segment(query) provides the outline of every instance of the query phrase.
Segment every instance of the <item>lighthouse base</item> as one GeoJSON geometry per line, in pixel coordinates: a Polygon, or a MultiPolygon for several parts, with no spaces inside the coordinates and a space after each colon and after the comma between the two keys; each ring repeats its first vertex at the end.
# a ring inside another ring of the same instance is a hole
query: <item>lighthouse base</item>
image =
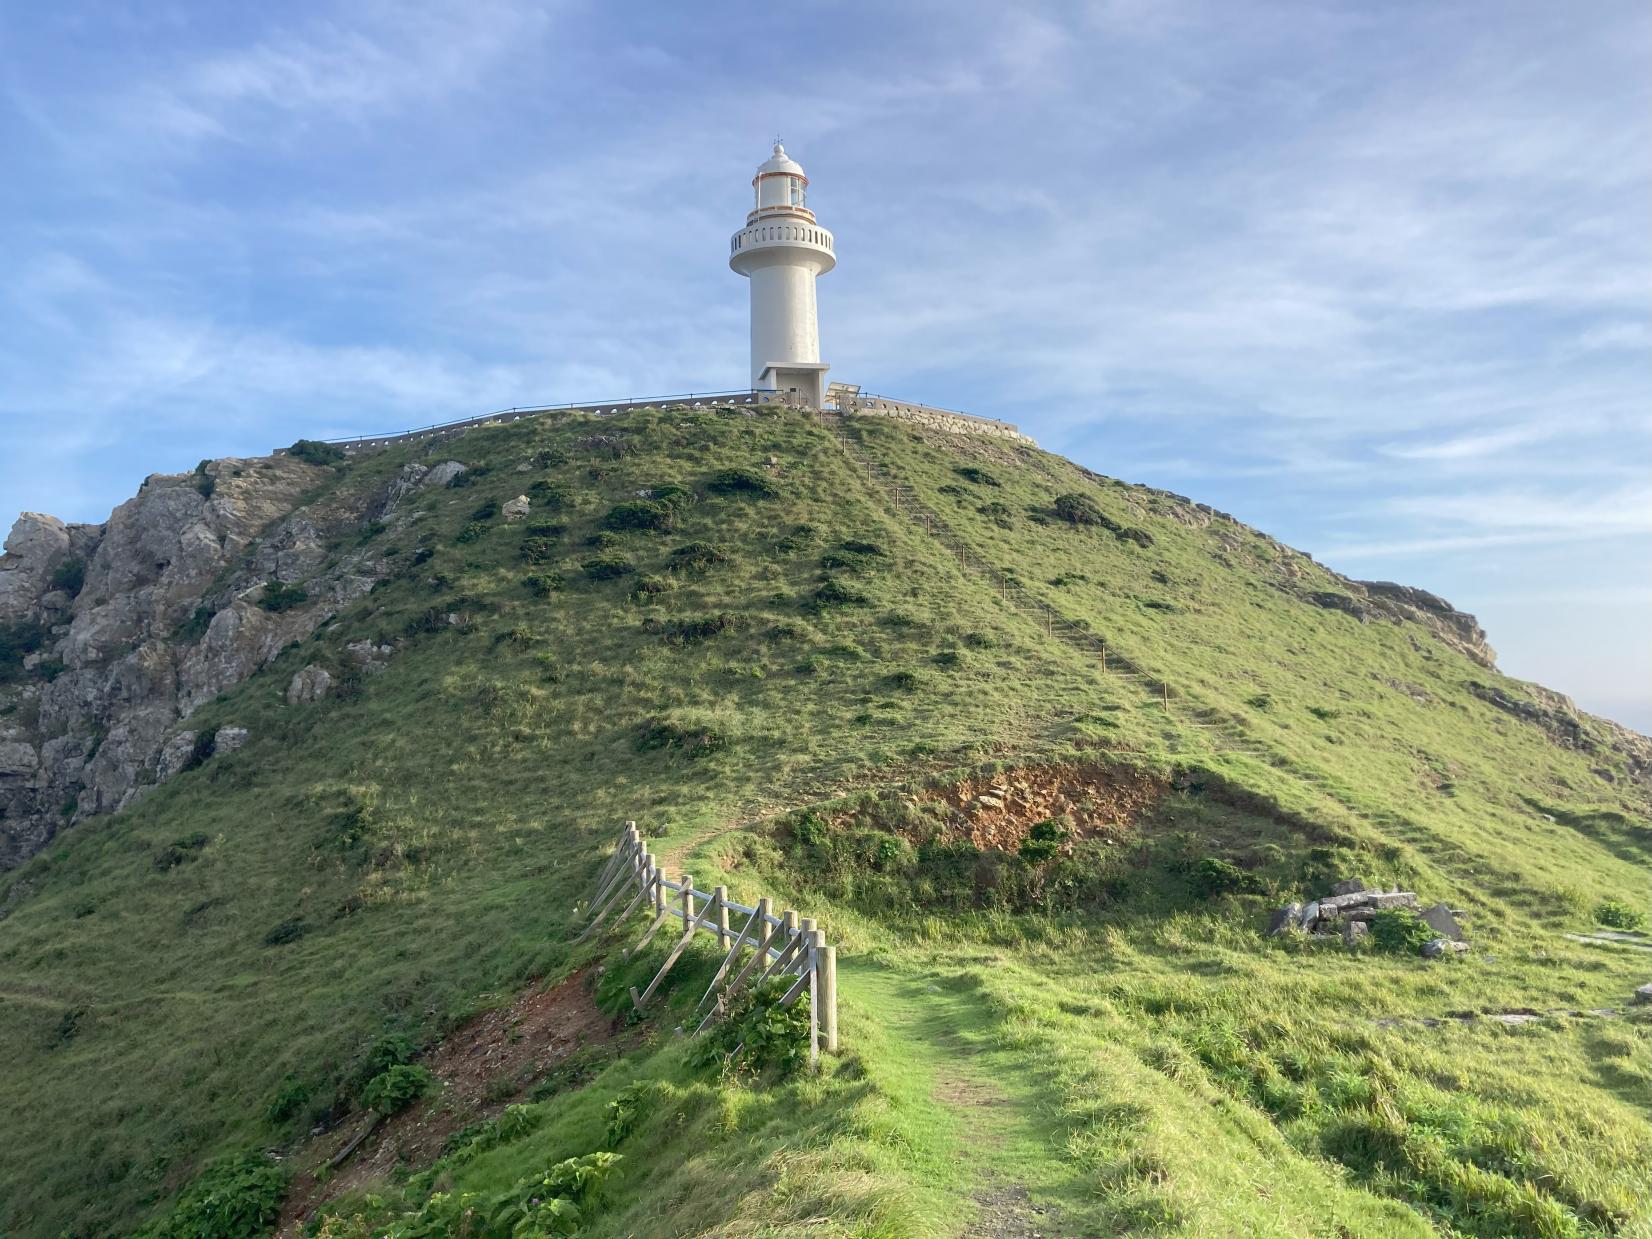
{"type": "Polygon", "coordinates": [[[761,372],[757,387],[773,390],[790,397],[797,403],[810,408],[819,409],[824,405],[827,363],[768,363],[761,372]]]}

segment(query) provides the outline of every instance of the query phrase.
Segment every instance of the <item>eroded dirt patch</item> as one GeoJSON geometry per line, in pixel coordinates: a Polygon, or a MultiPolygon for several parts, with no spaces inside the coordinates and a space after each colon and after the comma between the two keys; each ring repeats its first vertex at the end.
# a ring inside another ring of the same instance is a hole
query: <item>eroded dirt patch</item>
{"type": "Polygon", "coordinates": [[[482,1013],[448,1036],[422,1061],[439,1083],[432,1091],[400,1114],[380,1123],[330,1179],[318,1181],[317,1174],[373,1120],[365,1113],[302,1145],[291,1157],[297,1172],[282,1215],[279,1235],[298,1235],[302,1224],[323,1202],[385,1180],[399,1163],[422,1168],[436,1159],[453,1133],[502,1112],[505,1106],[519,1100],[527,1088],[580,1051],[595,1047],[609,1047],[619,1038],[617,1023],[597,1009],[584,972],[577,972],[551,988],[527,990],[509,1006],[482,1013]]]}
{"type": "Polygon", "coordinates": [[[1121,837],[1170,790],[1166,782],[1140,772],[1097,765],[1026,766],[1017,770],[967,778],[951,786],[926,790],[915,797],[914,802],[938,803],[948,808],[946,838],[966,839],[980,849],[1016,850],[1035,824],[1053,818],[1062,819],[1071,838],[1121,837]]]}

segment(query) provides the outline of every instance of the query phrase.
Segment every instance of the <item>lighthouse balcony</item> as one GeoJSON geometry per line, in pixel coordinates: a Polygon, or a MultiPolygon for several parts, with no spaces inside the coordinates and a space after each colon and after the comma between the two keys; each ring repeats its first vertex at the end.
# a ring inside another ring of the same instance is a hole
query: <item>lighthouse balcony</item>
{"type": "Polygon", "coordinates": [[[799,248],[814,249],[826,255],[834,255],[834,239],[831,233],[809,221],[765,220],[741,230],[731,238],[730,249],[731,257],[751,250],[771,248],[799,248]]]}

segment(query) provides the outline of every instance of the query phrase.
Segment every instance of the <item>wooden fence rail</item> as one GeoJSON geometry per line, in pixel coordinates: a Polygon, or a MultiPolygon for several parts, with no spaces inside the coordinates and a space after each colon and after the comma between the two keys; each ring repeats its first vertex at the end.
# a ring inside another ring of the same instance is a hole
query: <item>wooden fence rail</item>
{"type": "Polygon", "coordinates": [[[629,993],[637,1010],[644,1009],[665,977],[698,933],[714,934],[725,957],[690,1018],[705,1015],[691,1032],[697,1036],[725,1013],[742,988],[778,977],[794,977],[775,1004],[785,1010],[807,995],[810,1015],[810,1065],[817,1066],[821,1049],[835,1053],[838,1047],[836,988],[836,951],[813,921],[789,909],[776,916],[769,898],[760,898],[754,908],[732,901],[723,885],[701,892],[686,873],[675,882],[667,877],[634,822],[627,822],[618,844],[594,884],[594,895],[583,914],[586,924],[576,941],[615,930],[646,905],[651,919],[641,938],[623,953],[628,958],[642,950],[668,921],[677,920],[679,937],[655,976],[640,993],[633,987],[629,993]]]}

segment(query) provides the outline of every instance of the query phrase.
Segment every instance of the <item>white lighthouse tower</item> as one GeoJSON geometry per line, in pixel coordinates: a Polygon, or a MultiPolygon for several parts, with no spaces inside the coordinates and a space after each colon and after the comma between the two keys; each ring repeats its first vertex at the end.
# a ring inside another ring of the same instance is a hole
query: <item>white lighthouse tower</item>
{"type": "Polygon", "coordinates": [[[759,166],[754,182],[755,199],[745,227],[731,238],[730,267],[751,281],[751,386],[795,392],[804,403],[817,408],[823,403],[827,365],[820,362],[815,279],[835,267],[833,234],[821,227],[806,205],[807,178],[802,167],[788,157],[781,143],[776,140],[771,158],[759,166]]]}

